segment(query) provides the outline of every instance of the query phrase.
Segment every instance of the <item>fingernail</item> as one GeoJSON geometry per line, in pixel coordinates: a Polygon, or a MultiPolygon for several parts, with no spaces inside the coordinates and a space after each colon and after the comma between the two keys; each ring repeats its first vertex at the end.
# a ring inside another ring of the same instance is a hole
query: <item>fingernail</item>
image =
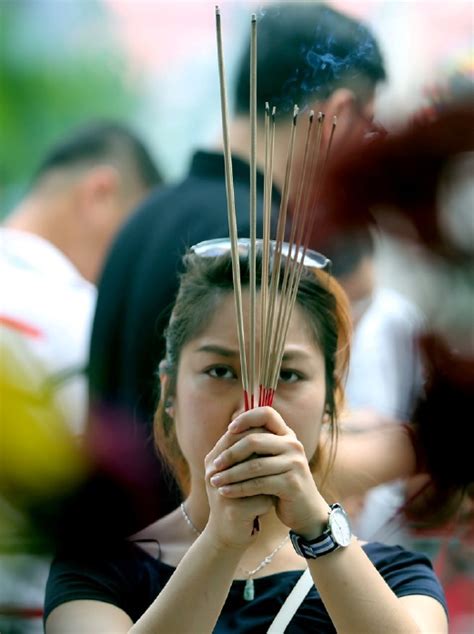
{"type": "Polygon", "coordinates": [[[221,495],[225,495],[229,493],[230,489],[230,487],[228,486],[221,486],[218,490],[218,491],[221,495]]]}
{"type": "Polygon", "coordinates": [[[239,419],[237,418],[230,423],[228,427],[228,430],[232,432],[233,431],[239,428],[239,419]]]}
{"type": "Polygon", "coordinates": [[[210,482],[213,486],[217,486],[220,480],[221,480],[221,476],[219,475],[215,475],[210,478],[210,482]]]}

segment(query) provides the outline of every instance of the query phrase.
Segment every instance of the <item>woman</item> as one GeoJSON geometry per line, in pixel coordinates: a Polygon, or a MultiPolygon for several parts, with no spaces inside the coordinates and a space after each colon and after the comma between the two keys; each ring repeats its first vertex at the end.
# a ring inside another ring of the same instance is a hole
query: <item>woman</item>
{"type": "MultiPolygon", "coordinates": [[[[48,584],[45,613],[47,634],[63,632],[178,632],[266,632],[290,591],[307,567],[312,578],[311,589],[288,626],[287,632],[430,632],[448,631],[441,589],[426,560],[401,549],[374,544],[362,545],[352,536],[341,506],[332,505],[320,470],[317,450],[322,427],[334,426],[347,359],[348,332],[345,299],[336,282],[321,270],[305,267],[287,337],[279,383],[273,406],[244,411],[232,285],[231,259],[228,252],[216,258],[189,254],[167,333],[167,356],[161,368],[162,394],[155,421],[156,443],[177,477],[185,499],[181,506],[127,541],[102,550],[58,557],[53,565],[48,584]],[[258,516],[260,531],[254,530],[258,516]]],[[[248,259],[241,257],[244,311],[248,302],[248,259]]]]}

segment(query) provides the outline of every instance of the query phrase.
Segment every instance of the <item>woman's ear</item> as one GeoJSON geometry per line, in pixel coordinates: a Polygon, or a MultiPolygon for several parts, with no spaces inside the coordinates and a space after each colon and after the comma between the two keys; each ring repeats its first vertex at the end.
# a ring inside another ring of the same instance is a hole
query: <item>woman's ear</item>
{"type": "Polygon", "coordinates": [[[165,398],[164,408],[166,413],[170,418],[174,417],[173,397],[167,394],[169,387],[169,376],[167,370],[167,362],[164,360],[162,360],[159,365],[159,374],[160,380],[161,398],[165,398]]]}
{"type": "Polygon", "coordinates": [[[168,375],[168,364],[166,360],[164,359],[160,361],[159,366],[159,370],[160,382],[162,378],[163,377],[168,375]]]}
{"type": "Polygon", "coordinates": [[[330,411],[328,406],[326,406],[326,408],[322,418],[322,423],[323,425],[327,425],[331,423],[331,418],[330,411]]]}

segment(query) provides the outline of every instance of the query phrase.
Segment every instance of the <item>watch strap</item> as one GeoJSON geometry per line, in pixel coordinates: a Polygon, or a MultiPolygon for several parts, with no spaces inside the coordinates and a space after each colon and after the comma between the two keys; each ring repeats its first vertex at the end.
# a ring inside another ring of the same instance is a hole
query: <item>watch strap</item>
{"type": "Polygon", "coordinates": [[[301,556],[308,559],[309,558],[314,559],[330,553],[336,550],[340,547],[332,537],[330,533],[324,533],[316,539],[310,541],[306,540],[292,531],[290,531],[290,539],[296,552],[301,556]]]}
{"type": "Polygon", "coordinates": [[[330,505],[328,524],[324,531],[316,538],[312,540],[308,540],[290,530],[290,539],[296,552],[301,556],[307,559],[315,559],[330,553],[348,544],[340,544],[332,534],[330,518],[333,512],[338,511],[342,511],[343,515],[347,518],[343,508],[338,502],[330,505]]]}

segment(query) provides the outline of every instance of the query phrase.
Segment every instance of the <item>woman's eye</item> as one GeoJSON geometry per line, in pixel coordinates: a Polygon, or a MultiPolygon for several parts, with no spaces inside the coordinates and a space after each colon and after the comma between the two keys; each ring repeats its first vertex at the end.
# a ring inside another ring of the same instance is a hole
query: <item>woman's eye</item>
{"type": "Polygon", "coordinates": [[[215,366],[205,371],[206,373],[213,378],[220,379],[232,379],[236,377],[235,373],[232,369],[226,366],[215,366]]]}
{"type": "Polygon", "coordinates": [[[285,383],[293,383],[301,379],[301,375],[297,372],[293,370],[287,369],[281,369],[280,372],[280,382],[285,383]]]}

